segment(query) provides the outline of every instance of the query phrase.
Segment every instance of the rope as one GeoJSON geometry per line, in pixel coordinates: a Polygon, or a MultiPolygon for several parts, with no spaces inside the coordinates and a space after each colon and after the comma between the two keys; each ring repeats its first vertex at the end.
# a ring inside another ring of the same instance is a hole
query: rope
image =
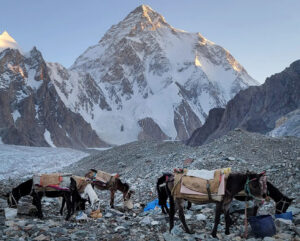
{"type": "Polygon", "coordinates": [[[247,239],[248,233],[248,227],[247,214],[248,204],[248,200],[246,196],[245,212],[245,224],[244,222],[245,227],[244,234],[244,238],[247,239]]]}

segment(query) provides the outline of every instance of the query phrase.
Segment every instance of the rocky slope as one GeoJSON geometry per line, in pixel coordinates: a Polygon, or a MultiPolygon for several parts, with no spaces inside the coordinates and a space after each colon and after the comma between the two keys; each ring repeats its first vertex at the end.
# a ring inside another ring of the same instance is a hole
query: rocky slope
{"type": "MultiPolygon", "coordinates": [[[[0,226],[0,234],[4,240],[16,238],[43,240],[92,240],[96,239],[107,240],[164,240],[168,241],[175,240],[217,240],[209,236],[213,225],[214,211],[214,204],[202,205],[193,205],[192,210],[185,210],[188,225],[196,232],[192,235],[184,233],[180,221],[176,218],[174,231],[170,234],[168,230],[168,219],[158,210],[143,212],[143,205],[156,198],[155,186],[157,178],[161,176],[163,171],[172,171],[174,167],[182,167],[185,159],[192,158],[193,162],[189,164],[189,168],[200,168],[211,169],[223,167],[232,167],[232,172],[243,172],[247,170],[258,172],[267,170],[268,179],[285,194],[296,199],[290,208],[295,216],[292,224],[285,224],[280,221],[276,220],[277,230],[277,235],[267,240],[299,240],[300,210],[299,192],[300,188],[298,181],[300,177],[300,139],[291,137],[285,138],[273,138],[237,129],[206,145],[194,148],[184,145],[179,142],[159,142],[148,141],[131,143],[94,154],[65,169],[65,171],[83,175],[90,168],[98,168],[113,173],[121,173],[121,179],[129,183],[136,193],[133,198],[136,207],[131,211],[127,211],[122,208],[121,195],[117,192],[116,201],[116,210],[109,209],[109,192],[97,191],[101,201],[101,207],[104,217],[97,220],[90,219],[87,223],[65,222],[62,217],[58,217],[59,205],[56,200],[46,199],[43,204],[45,212],[45,220],[39,220],[28,215],[28,206],[32,200],[24,198],[18,210],[26,215],[19,215],[19,219],[0,226]]],[[[224,234],[224,222],[222,218],[218,234],[219,240],[243,240],[243,232],[244,218],[243,214],[234,212],[232,215],[235,221],[228,236],[224,234]]],[[[274,205],[272,201],[264,204],[260,209],[259,214],[274,214],[274,205]]],[[[12,180],[0,183],[1,190],[7,190],[21,180],[12,180]]],[[[244,203],[235,201],[231,211],[243,212],[244,203]]],[[[250,231],[249,240],[257,241],[262,239],[255,239],[250,231]]],[[[5,201],[0,199],[0,207],[5,206],[5,201]]],[[[4,223],[4,218],[0,211],[0,222],[4,223]]]]}
{"type": "Polygon", "coordinates": [[[55,146],[81,148],[106,146],[105,142],[101,141],[88,123],[77,113],[72,112],[63,102],[60,98],[49,76],[49,72],[46,64],[40,52],[35,48],[25,55],[21,54],[18,49],[7,48],[0,53],[0,137],[3,143],[20,145],[41,146],[55,146]]]}
{"type": "MultiPolygon", "coordinates": [[[[68,97],[62,90],[60,95],[67,106],[77,106],[73,110],[81,114],[105,141],[115,144],[121,144],[133,141],[147,139],[159,140],[164,139],[172,139],[185,140],[189,138],[194,130],[203,124],[210,109],[214,107],[222,107],[237,93],[248,86],[258,84],[247,73],[245,69],[238,63],[228,51],[205,38],[200,33],[189,33],[175,28],[169,25],[162,16],[147,6],[143,5],[134,10],[123,20],[109,29],[98,44],[90,47],[76,59],[70,70],[87,73],[94,79],[98,86],[97,91],[102,99],[90,99],[94,107],[89,109],[76,98],[68,97]]],[[[64,78],[65,74],[55,70],[55,83],[61,83],[55,87],[61,89],[62,81],[71,91],[76,88],[68,85],[67,81],[59,80],[64,78]]]]}
{"type": "Polygon", "coordinates": [[[296,109],[296,110],[289,113],[280,118],[276,121],[275,129],[274,129],[270,132],[267,134],[273,137],[288,136],[295,136],[300,138],[300,109],[296,109]]]}
{"type": "MultiPolygon", "coordinates": [[[[250,87],[248,89],[241,91],[231,100],[228,103],[221,118],[218,118],[219,123],[215,123],[216,120],[212,117],[208,117],[207,122],[204,126],[195,131],[192,138],[187,143],[192,146],[197,146],[217,138],[238,127],[253,132],[266,133],[272,131],[276,126],[276,121],[286,114],[300,108],[300,60],[294,62],[287,68],[283,71],[268,78],[264,84],[260,86],[250,87]],[[217,128],[210,128],[210,126],[217,126],[217,128]]],[[[291,134],[298,129],[297,115],[295,115],[295,119],[285,124],[291,123],[291,134]]]]}

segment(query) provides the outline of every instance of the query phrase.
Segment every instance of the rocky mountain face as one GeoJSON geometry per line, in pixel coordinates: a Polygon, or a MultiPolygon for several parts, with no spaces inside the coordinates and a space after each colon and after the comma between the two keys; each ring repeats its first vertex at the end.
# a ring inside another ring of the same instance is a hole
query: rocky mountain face
{"type": "Polygon", "coordinates": [[[28,54],[23,55],[16,49],[7,48],[0,53],[0,132],[1,142],[8,144],[39,146],[53,146],[83,148],[84,147],[98,147],[106,145],[97,135],[88,123],[77,113],[72,112],[63,102],[60,98],[53,83],[50,78],[48,68],[40,52],[34,47],[28,54]]]}
{"type": "Polygon", "coordinates": [[[219,123],[215,123],[216,120],[212,117],[208,117],[207,122],[203,127],[196,130],[192,137],[187,143],[192,146],[200,145],[211,141],[227,133],[227,132],[236,128],[241,128],[251,132],[257,132],[265,134],[271,131],[279,125],[279,123],[286,123],[280,129],[274,130],[274,135],[296,135],[299,128],[299,114],[296,110],[300,108],[300,60],[294,62],[287,68],[283,71],[268,78],[264,84],[260,86],[250,87],[247,89],[239,92],[227,105],[221,118],[218,118],[219,123]],[[282,117],[290,112],[294,112],[286,117],[282,117]],[[282,121],[285,119],[290,119],[290,121],[282,121]],[[219,126],[216,128],[211,128],[211,126],[219,126]]]}
{"type": "Polygon", "coordinates": [[[120,144],[143,139],[151,140],[170,139],[185,140],[189,138],[194,130],[203,124],[211,107],[222,107],[237,93],[248,86],[258,84],[247,73],[245,69],[238,63],[228,51],[205,38],[200,33],[189,33],[175,28],[169,25],[162,16],[147,6],[143,5],[134,10],[122,21],[112,26],[97,44],[88,48],[83,54],[79,56],[68,72],[61,67],[51,65],[52,72],[51,77],[60,96],[64,103],[74,111],[81,114],[103,140],[113,144],[120,144]],[[85,88],[81,78],[70,72],[89,76],[89,87],[93,87],[91,92],[90,88],[85,88]],[[76,84],[77,80],[82,89],[78,91],[76,84]],[[77,95],[83,98],[73,98],[77,95]]]}

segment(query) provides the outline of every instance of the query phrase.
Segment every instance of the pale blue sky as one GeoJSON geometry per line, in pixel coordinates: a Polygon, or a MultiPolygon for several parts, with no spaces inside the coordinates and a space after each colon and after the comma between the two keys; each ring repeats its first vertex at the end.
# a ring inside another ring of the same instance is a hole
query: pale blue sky
{"type": "Polygon", "coordinates": [[[29,51],[34,45],[41,51],[46,61],[57,62],[69,67],[86,48],[97,43],[109,28],[125,18],[127,14],[141,4],[146,4],[164,16],[167,22],[174,27],[191,32],[199,32],[208,39],[220,45],[230,51],[233,56],[244,66],[251,76],[261,82],[270,75],[281,71],[292,62],[300,58],[300,0],[294,0],[187,0],[149,0],[145,1],[131,0],[26,0],[0,0],[0,32],[6,30],[17,41],[24,51],[29,51]]]}

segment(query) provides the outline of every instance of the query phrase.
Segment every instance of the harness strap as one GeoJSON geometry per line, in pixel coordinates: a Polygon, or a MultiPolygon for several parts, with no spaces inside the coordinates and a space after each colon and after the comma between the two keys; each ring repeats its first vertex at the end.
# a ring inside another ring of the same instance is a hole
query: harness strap
{"type": "Polygon", "coordinates": [[[210,202],[212,200],[210,188],[209,180],[207,180],[206,188],[207,190],[208,195],[210,202]]]}
{"type": "Polygon", "coordinates": [[[276,202],[276,206],[277,206],[277,204],[282,202],[283,204],[281,209],[278,209],[276,208],[276,211],[280,211],[278,212],[283,213],[283,209],[284,209],[286,203],[288,203],[285,199],[284,201],[284,197],[282,198],[281,198],[279,202],[276,202]]]}

